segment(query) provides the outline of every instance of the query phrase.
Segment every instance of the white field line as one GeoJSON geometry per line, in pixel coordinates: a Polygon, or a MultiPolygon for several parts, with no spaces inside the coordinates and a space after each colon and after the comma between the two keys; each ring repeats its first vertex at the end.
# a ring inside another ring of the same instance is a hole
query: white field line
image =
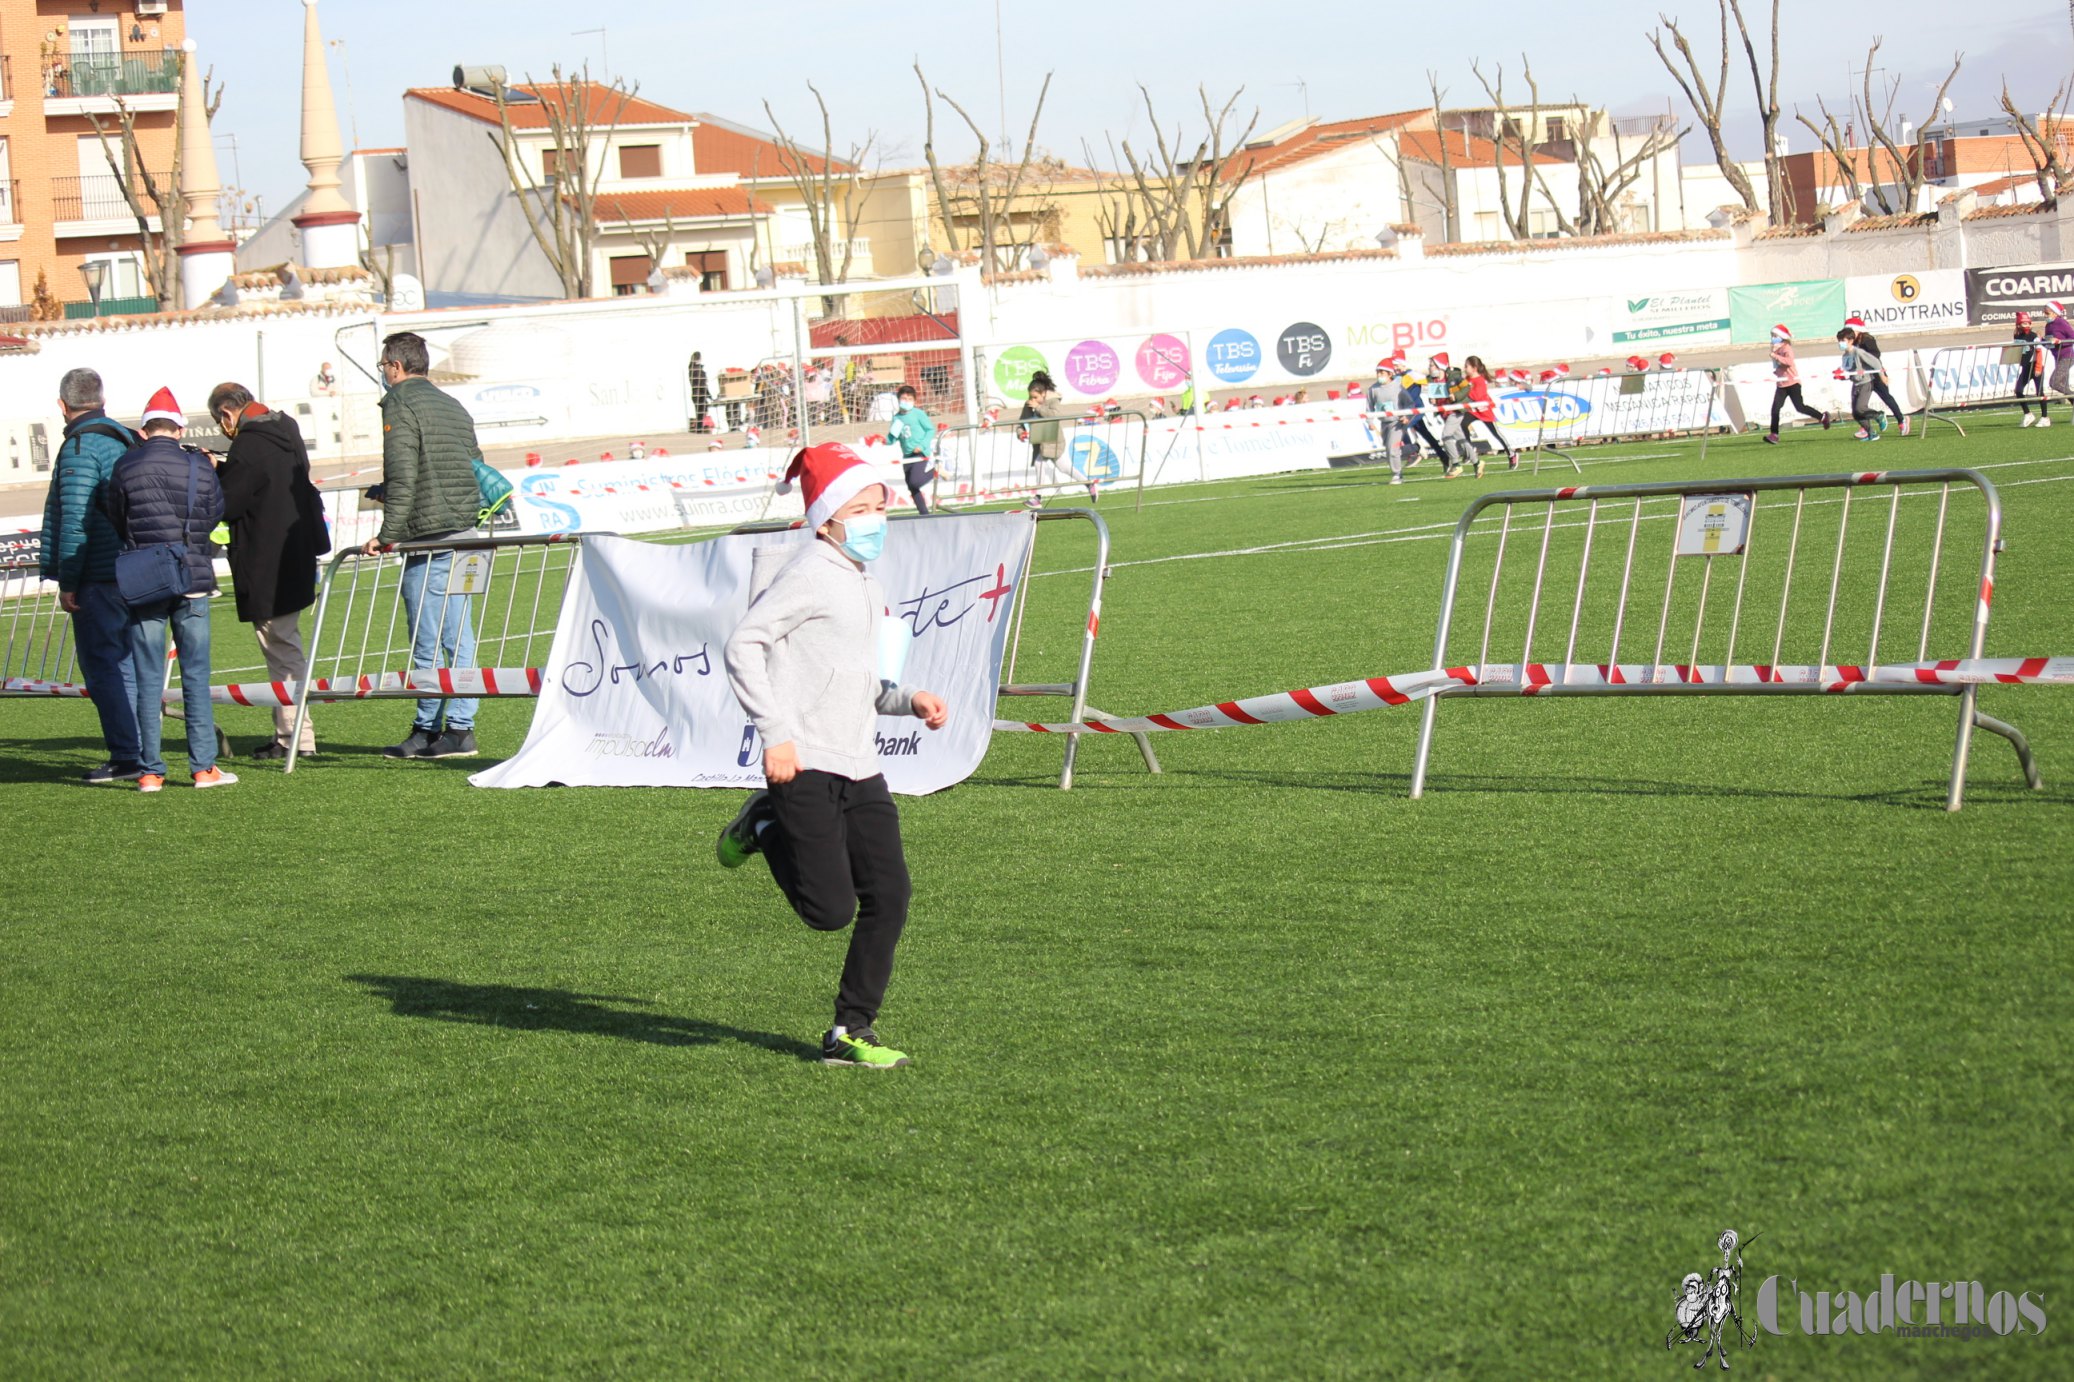
{"type": "MultiPolygon", "coordinates": [[[[1230,549],[1189,553],[1109,563],[1109,570],[1177,562],[1265,555],[1287,555],[1367,546],[1441,539],[1452,532],[1457,523],[1450,521],[1230,549]]],[[[1983,471],[2074,462],[2074,456],[1993,463],[1972,467],[1983,471]]],[[[1091,565],[1031,573],[1031,579],[1067,574],[1086,574],[1094,571],[1091,565]]],[[[2002,489],[2067,480],[2074,476],[2057,476],[2038,479],[2009,481],[1996,487],[2002,489]]],[[[1777,501],[1759,504],[1758,508],[1791,508],[1796,501],[1777,501]]],[[[1840,504],[1841,497],[1808,500],[1808,506],[1840,504]]],[[[1669,512],[1644,515],[1644,521],[1656,521],[1673,516],[1669,512]]],[[[1643,502],[1666,504],[1677,496],[1660,496],[1643,502]]],[[[1933,492],[1926,489],[1904,492],[1904,497],[1919,497],[1933,492]]],[[[1576,522],[1555,523],[1557,529],[1586,526],[1576,522]]],[[[1472,539],[1483,534],[1472,530],[1472,539]]]]}

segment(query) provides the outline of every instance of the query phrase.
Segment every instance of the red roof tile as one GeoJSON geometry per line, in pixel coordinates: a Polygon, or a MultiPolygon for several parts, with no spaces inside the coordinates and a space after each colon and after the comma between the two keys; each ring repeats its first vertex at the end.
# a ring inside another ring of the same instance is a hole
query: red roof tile
{"type": "Polygon", "coordinates": [[[1403,129],[1415,124],[1422,118],[1430,120],[1432,112],[1421,109],[1335,122],[1321,122],[1308,125],[1285,138],[1270,144],[1242,149],[1233,157],[1230,167],[1232,175],[1244,174],[1249,176],[1271,171],[1346,147],[1375,135],[1403,129]]]}
{"type": "MultiPolygon", "coordinates": [[[[793,171],[791,158],[777,140],[714,122],[708,117],[700,117],[700,122],[693,130],[694,165],[700,174],[733,173],[744,178],[789,177],[793,171]]],[[[817,174],[830,169],[839,173],[852,171],[855,165],[841,159],[829,159],[803,150],[802,160],[809,171],[817,174]]]]}
{"type": "MultiPolygon", "coordinates": [[[[547,129],[549,105],[574,112],[581,106],[593,126],[614,122],[623,125],[691,123],[694,117],[636,96],[627,96],[622,109],[622,92],[601,83],[573,83],[512,86],[510,90],[539,96],[539,101],[507,100],[507,107],[514,129],[547,129]]],[[[405,95],[494,126],[499,121],[496,103],[492,98],[474,91],[448,88],[411,88],[405,95]]]]}
{"type": "Polygon", "coordinates": [[[702,188],[671,190],[649,190],[632,193],[601,193],[596,200],[597,217],[602,222],[689,220],[724,218],[733,219],[770,214],[773,207],[740,188],[702,188]]]}
{"type": "MultiPolygon", "coordinates": [[[[1500,166],[1501,159],[1507,167],[1520,167],[1520,159],[1516,147],[1508,144],[1502,148],[1492,140],[1452,130],[1445,132],[1448,161],[1452,167],[1486,168],[1500,166]]],[[[1441,158],[1441,132],[1426,130],[1404,132],[1398,139],[1404,156],[1419,161],[1438,165],[1441,158]]],[[[1561,165],[1566,161],[1537,151],[1533,159],[1538,166],[1561,165]]]]}

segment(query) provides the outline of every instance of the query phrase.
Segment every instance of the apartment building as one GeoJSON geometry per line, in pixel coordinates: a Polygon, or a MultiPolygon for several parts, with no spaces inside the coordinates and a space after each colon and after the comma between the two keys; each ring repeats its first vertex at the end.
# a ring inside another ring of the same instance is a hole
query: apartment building
{"type": "Polygon", "coordinates": [[[102,310],[128,306],[149,310],[139,226],[123,190],[145,170],[161,177],[173,166],[180,77],[180,46],[185,37],[183,0],[0,0],[0,317],[24,317],[40,274],[70,315],[91,312],[83,265],[100,264],[102,310]],[[125,159],[117,117],[119,103],[133,115],[138,147],[134,163],[125,159]],[[96,118],[107,133],[106,145],[94,128],[96,118]]]}

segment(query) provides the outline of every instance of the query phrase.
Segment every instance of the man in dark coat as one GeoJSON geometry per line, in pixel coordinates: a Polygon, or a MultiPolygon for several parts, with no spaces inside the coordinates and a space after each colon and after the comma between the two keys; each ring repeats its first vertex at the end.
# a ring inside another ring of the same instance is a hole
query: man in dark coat
{"type": "Polygon", "coordinates": [[[688,387],[691,409],[689,429],[692,433],[702,433],[708,430],[706,419],[712,399],[712,395],[708,373],[702,361],[701,351],[693,351],[688,367],[688,387]]]}
{"type": "Polygon", "coordinates": [[[184,557],[188,592],[155,605],[129,605],[128,635],[141,754],[140,791],[157,792],[164,787],[167,769],[161,753],[161,691],[166,673],[166,637],[170,626],[179,657],[189,764],[195,788],[235,785],[237,777],[217,765],[218,745],[211,698],[210,596],[217,590],[210,533],[222,515],[222,496],[208,455],[182,446],[185,418],[170,391],[162,388],[151,398],[142,416],[143,441],[116,464],[107,481],[103,507],[125,551],[154,546],[171,546],[184,557]]]}
{"type": "MultiPolygon", "coordinates": [[[[209,413],[232,444],[218,471],[230,539],[228,554],[239,620],[252,625],[272,682],[302,682],[309,673],[299,625],[299,614],[314,602],[319,558],[331,549],[319,496],[310,479],[308,451],[298,423],[256,400],[249,389],[233,381],[216,386],[209,398],[209,413]]],[[[287,706],[273,709],[273,738],[251,755],[262,760],[286,759],[296,712],[287,706]]],[[[300,756],[315,752],[314,725],[306,718],[297,751],[300,756]]]]}

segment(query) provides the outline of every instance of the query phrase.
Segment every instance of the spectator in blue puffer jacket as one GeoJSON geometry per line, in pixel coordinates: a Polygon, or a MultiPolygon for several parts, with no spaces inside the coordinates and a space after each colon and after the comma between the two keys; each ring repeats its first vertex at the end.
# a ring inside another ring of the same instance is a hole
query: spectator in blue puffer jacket
{"type": "Polygon", "coordinates": [[[121,545],[101,506],[105,487],[116,462],[139,441],[134,432],[105,416],[102,378],[90,368],[68,370],[59,383],[59,405],[66,422],[46,501],[40,538],[40,577],[58,584],[60,605],[71,616],[80,672],[99,719],[109,759],[85,774],[92,784],[136,780],[142,771],[127,639],[128,611],[116,591],[113,563],[121,545]]]}
{"type": "Polygon", "coordinates": [[[161,700],[169,622],[179,657],[188,755],[195,788],[233,785],[238,778],[216,765],[218,745],[210,696],[210,604],[217,586],[210,533],[224,515],[224,500],[211,457],[181,444],[185,420],[173,395],[163,387],[152,397],[141,419],[145,440],[117,463],[107,485],[106,511],[126,550],[162,544],[184,549],[189,585],[188,594],[155,606],[132,607],[128,633],[143,765],[138,788],[149,793],[163,789],[167,769],[160,752],[161,700]]]}

